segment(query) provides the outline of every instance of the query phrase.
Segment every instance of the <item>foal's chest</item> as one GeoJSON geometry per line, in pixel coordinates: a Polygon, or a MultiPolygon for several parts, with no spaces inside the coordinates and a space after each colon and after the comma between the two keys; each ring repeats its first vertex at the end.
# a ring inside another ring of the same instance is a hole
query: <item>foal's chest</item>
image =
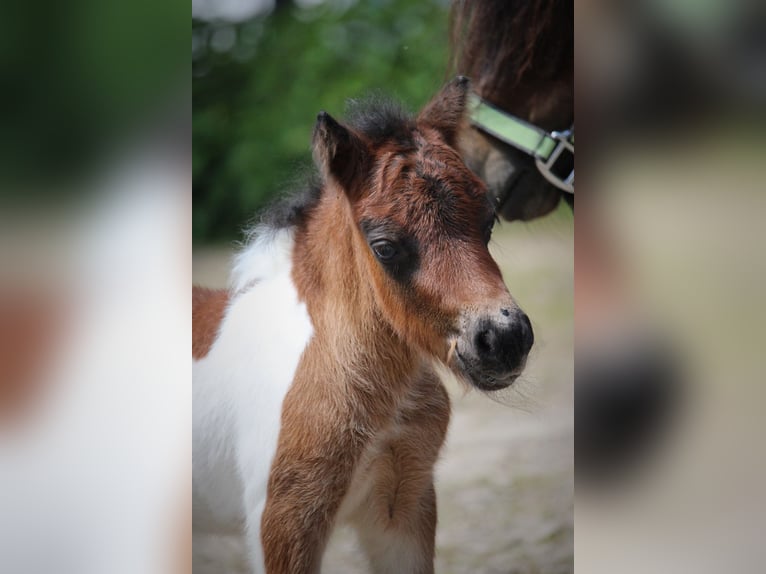
{"type": "Polygon", "coordinates": [[[363,452],[355,468],[348,490],[345,495],[338,512],[338,521],[343,522],[353,520],[356,515],[364,511],[369,504],[369,499],[380,485],[386,479],[385,474],[390,471],[389,456],[391,443],[401,434],[402,430],[397,423],[393,422],[377,433],[363,452]]]}
{"type": "Polygon", "coordinates": [[[380,428],[370,440],[357,461],[349,486],[339,509],[338,518],[340,522],[353,521],[364,514],[369,518],[370,509],[374,504],[373,499],[387,496],[395,491],[400,481],[407,478],[409,469],[400,467],[396,452],[397,446],[401,441],[417,440],[412,426],[404,421],[408,418],[403,413],[410,413],[416,408],[415,403],[420,390],[416,385],[404,399],[385,425],[380,428]]]}

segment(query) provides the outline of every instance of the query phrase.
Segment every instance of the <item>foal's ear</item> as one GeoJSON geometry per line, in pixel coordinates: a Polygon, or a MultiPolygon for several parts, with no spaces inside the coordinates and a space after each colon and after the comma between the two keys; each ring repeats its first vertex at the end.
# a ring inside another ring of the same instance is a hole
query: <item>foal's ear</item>
{"type": "Polygon", "coordinates": [[[454,146],[458,130],[465,111],[470,82],[466,76],[458,76],[446,85],[426,106],[418,116],[418,123],[434,128],[442,134],[449,145],[454,146]]]}
{"type": "Polygon", "coordinates": [[[349,129],[338,122],[327,113],[323,111],[318,114],[312,140],[314,160],[325,178],[332,177],[348,192],[352,191],[363,173],[369,158],[369,151],[365,142],[349,129]]]}

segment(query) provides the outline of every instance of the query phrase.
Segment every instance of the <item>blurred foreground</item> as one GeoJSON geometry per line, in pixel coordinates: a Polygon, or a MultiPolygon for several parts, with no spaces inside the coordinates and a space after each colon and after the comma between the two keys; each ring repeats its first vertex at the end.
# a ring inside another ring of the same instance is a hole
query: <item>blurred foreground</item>
{"type": "Polygon", "coordinates": [[[77,200],[55,214],[42,210],[7,209],[0,217],[0,340],[3,346],[0,379],[0,571],[36,574],[166,573],[184,571],[188,557],[190,474],[191,387],[188,354],[191,327],[189,290],[190,270],[189,216],[190,181],[185,160],[167,149],[151,146],[137,148],[106,169],[77,200]]]}
{"type": "Polygon", "coordinates": [[[125,4],[86,1],[70,3],[8,3],[0,23],[0,73],[3,95],[0,110],[0,572],[32,574],[164,574],[190,571],[190,466],[191,392],[188,344],[190,337],[191,150],[188,72],[188,4],[139,0],[125,4]]]}
{"type": "MultiPolygon", "coordinates": [[[[577,165],[580,188],[576,237],[576,388],[589,381],[590,373],[580,373],[582,362],[597,352],[606,361],[629,355],[638,344],[650,346],[673,363],[673,378],[642,378],[645,384],[670,391],[660,416],[646,418],[645,440],[623,444],[612,463],[580,477],[580,429],[591,430],[587,412],[577,402],[578,494],[575,511],[577,570],[586,574],[665,572],[753,572],[763,570],[762,521],[766,507],[761,491],[766,471],[761,442],[765,430],[760,409],[766,394],[762,353],[766,325],[762,295],[766,289],[766,265],[761,248],[766,240],[764,178],[763,106],[766,101],[766,52],[763,2],[649,2],[591,2],[577,9],[578,108],[591,130],[579,138],[587,153],[577,165]]],[[[615,387],[640,379],[636,374],[644,365],[623,362],[621,376],[610,380],[615,387]]],[[[601,428],[616,433],[621,420],[601,428]]]]}

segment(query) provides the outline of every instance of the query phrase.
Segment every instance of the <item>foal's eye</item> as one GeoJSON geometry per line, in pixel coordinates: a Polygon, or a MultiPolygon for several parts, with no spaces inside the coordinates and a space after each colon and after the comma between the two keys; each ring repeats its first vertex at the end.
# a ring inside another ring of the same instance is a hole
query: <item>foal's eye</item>
{"type": "Polygon", "coordinates": [[[371,244],[371,247],[377,258],[382,262],[387,262],[392,260],[398,253],[397,247],[391,242],[387,240],[380,240],[371,244]]]}

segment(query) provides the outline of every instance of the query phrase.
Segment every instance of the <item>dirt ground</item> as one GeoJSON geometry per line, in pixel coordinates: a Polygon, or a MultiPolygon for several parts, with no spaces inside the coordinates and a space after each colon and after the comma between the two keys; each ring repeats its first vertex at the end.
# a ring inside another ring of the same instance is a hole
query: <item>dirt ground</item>
{"type": "MultiPolygon", "coordinates": [[[[452,396],[453,412],[448,439],[436,471],[439,520],[437,531],[436,572],[440,574],[564,574],[573,572],[573,219],[560,211],[539,222],[498,225],[490,246],[512,293],[533,322],[536,341],[524,378],[499,397],[466,391],[451,381],[446,382],[452,396]]],[[[342,528],[334,534],[324,561],[323,572],[343,574],[369,571],[355,545],[353,533],[342,528]]],[[[225,285],[231,248],[194,249],[194,283],[212,287],[225,285]]]]}

